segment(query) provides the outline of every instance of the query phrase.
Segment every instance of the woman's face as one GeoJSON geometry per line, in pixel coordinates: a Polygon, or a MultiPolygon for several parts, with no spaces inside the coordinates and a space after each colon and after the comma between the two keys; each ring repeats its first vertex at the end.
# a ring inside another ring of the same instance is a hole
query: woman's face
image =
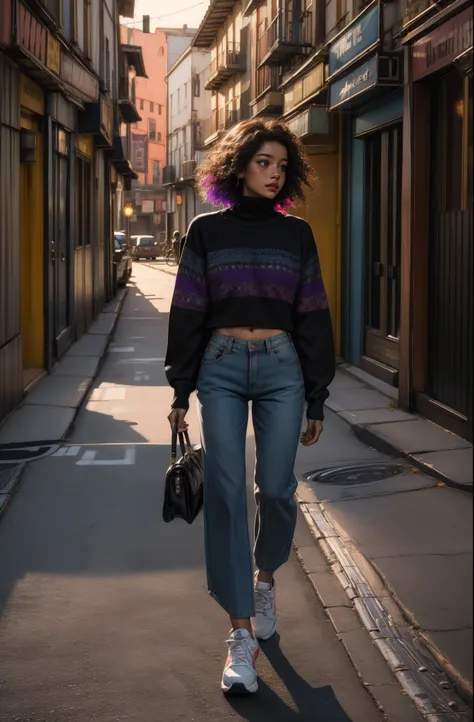
{"type": "Polygon", "coordinates": [[[285,183],[288,163],[288,155],[286,149],[282,144],[273,141],[264,143],[256,154],[249,163],[246,169],[239,177],[243,182],[243,196],[262,197],[270,199],[274,199],[282,189],[285,183]]]}

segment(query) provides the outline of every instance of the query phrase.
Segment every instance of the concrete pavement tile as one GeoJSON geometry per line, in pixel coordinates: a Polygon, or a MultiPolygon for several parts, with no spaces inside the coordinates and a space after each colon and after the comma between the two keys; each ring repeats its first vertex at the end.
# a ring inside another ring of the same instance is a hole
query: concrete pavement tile
{"type": "Polygon", "coordinates": [[[360,389],[365,388],[364,384],[360,381],[352,377],[342,373],[337,370],[335,376],[329,387],[330,394],[337,390],[350,389],[360,389]]]}
{"type": "Polygon", "coordinates": [[[448,631],[431,631],[425,634],[431,639],[434,644],[451,662],[456,669],[469,683],[472,688],[473,680],[473,629],[469,629],[448,631]]]}
{"type": "Polygon", "coordinates": [[[351,631],[364,629],[363,628],[362,624],[356,612],[352,609],[345,607],[335,607],[327,610],[329,618],[338,634],[351,631]]]}
{"type": "Polygon", "coordinates": [[[334,407],[340,407],[336,410],[345,411],[361,410],[365,409],[388,408],[393,401],[383,394],[371,389],[363,388],[358,389],[348,389],[334,390],[331,394],[328,400],[334,407]]]}
{"type": "Polygon", "coordinates": [[[92,325],[89,330],[89,334],[109,335],[111,334],[116,320],[113,314],[107,313],[101,313],[96,320],[92,325]]]}
{"type": "Polygon", "coordinates": [[[355,543],[364,554],[370,558],[395,557],[405,555],[472,553],[472,496],[446,487],[421,490],[403,494],[329,503],[325,505],[326,512],[345,532],[355,543]]]}
{"type": "Polygon", "coordinates": [[[101,358],[103,356],[108,338],[108,335],[98,335],[86,334],[77,342],[72,346],[69,352],[69,356],[93,356],[101,358]]]}
{"type": "Polygon", "coordinates": [[[87,377],[65,376],[47,376],[26,396],[25,405],[32,405],[55,406],[76,408],[80,405],[92,382],[92,379],[87,377]]]}
{"type": "Polygon", "coordinates": [[[410,421],[415,417],[411,414],[396,408],[371,409],[354,411],[340,411],[339,416],[352,425],[357,424],[375,424],[395,422],[410,421]]]}
{"type": "Polygon", "coordinates": [[[375,558],[376,565],[405,607],[414,614],[420,627],[425,630],[439,631],[473,628],[472,553],[450,555],[436,554],[414,555],[392,558],[375,558]]]}
{"type": "Polygon", "coordinates": [[[419,455],[415,453],[412,457],[429,466],[457,483],[472,487],[473,481],[473,449],[472,448],[459,449],[444,451],[438,451],[419,455]]]}
{"type": "Polygon", "coordinates": [[[324,608],[339,607],[352,607],[349,598],[344,591],[339,581],[333,572],[330,570],[323,572],[316,572],[309,575],[309,578],[324,608]]]}
{"type": "Polygon", "coordinates": [[[80,376],[93,378],[96,375],[100,361],[99,357],[77,356],[72,356],[66,355],[55,368],[51,375],[54,376],[80,376]]]}
{"type": "Polygon", "coordinates": [[[43,440],[58,440],[64,437],[74,419],[76,410],[68,407],[29,405],[24,405],[13,414],[0,428],[0,443],[25,443],[43,440]]]}
{"type": "Polygon", "coordinates": [[[351,630],[353,631],[342,632],[340,636],[343,644],[352,661],[365,683],[369,685],[387,685],[392,684],[396,681],[385,662],[383,658],[365,629],[351,630]]]}
{"type": "Polygon", "coordinates": [[[316,541],[313,541],[311,546],[301,546],[297,549],[305,568],[308,573],[323,573],[330,572],[331,570],[327,561],[322,554],[316,541]]]}
{"type": "Polygon", "coordinates": [[[366,386],[377,389],[387,396],[395,400],[398,400],[398,388],[395,387],[379,379],[357,367],[344,363],[339,366],[341,372],[346,371],[348,376],[352,376],[360,380],[366,386]]]}
{"type": "Polygon", "coordinates": [[[378,704],[386,714],[390,722],[421,722],[421,716],[415,705],[406,694],[405,694],[396,680],[394,684],[378,685],[368,687],[368,691],[374,698],[378,704]]]}
{"type": "Polygon", "coordinates": [[[376,426],[369,425],[367,428],[398,449],[402,450],[406,454],[410,453],[445,450],[463,448],[472,448],[469,442],[425,419],[420,419],[409,422],[387,423],[376,426]]]}

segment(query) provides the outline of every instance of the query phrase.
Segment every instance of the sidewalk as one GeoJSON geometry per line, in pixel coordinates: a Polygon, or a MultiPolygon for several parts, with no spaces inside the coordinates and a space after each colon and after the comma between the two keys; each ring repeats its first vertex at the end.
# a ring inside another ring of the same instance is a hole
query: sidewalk
{"type": "Polygon", "coordinates": [[[114,300],[107,305],[86,334],[72,346],[50,375],[46,375],[26,396],[21,406],[12,412],[0,426],[0,445],[13,444],[17,445],[43,441],[54,442],[66,438],[81,404],[89,390],[105,355],[126,295],[126,289],[120,289],[114,300]],[[42,429],[42,438],[38,438],[38,429],[42,429]]]}
{"type": "Polygon", "coordinates": [[[357,379],[343,367],[336,375],[331,391],[322,440],[317,446],[298,454],[296,469],[299,481],[298,496],[301,509],[313,535],[322,549],[345,593],[334,601],[321,586],[320,570],[303,561],[319,596],[356,667],[360,661],[357,650],[345,642],[344,607],[356,607],[361,622],[404,689],[413,698],[422,714],[443,714],[442,720],[465,720],[469,714],[455,690],[470,701],[472,694],[472,596],[472,493],[472,460],[472,445],[425,420],[399,410],[384,383],[378,389],[368,386],[368,378],[357,379]]]}

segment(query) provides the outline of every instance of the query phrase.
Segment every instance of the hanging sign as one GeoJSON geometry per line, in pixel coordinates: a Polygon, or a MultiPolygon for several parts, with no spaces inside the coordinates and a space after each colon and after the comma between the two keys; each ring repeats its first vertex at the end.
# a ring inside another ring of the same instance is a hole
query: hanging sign
{"type": "Polygon", "coordinates": [[[345,31],[334,40],[329,46],[329,76],[339,73],[342,69],[357,59],[363,54],[374,48],[379,44],[380,36],[380,7],[378,2],[369,7],[352,22],[345,31]]]}

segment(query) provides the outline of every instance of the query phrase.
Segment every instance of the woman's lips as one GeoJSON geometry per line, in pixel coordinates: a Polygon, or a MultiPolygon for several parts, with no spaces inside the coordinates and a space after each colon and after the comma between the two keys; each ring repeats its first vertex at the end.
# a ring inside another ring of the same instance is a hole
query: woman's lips
{"type": "Polygon", "coordinates": [[[266,186],[269,190],[274,191],[278,191],[278,185],[272,184],[270,184],[266,186]]]}

